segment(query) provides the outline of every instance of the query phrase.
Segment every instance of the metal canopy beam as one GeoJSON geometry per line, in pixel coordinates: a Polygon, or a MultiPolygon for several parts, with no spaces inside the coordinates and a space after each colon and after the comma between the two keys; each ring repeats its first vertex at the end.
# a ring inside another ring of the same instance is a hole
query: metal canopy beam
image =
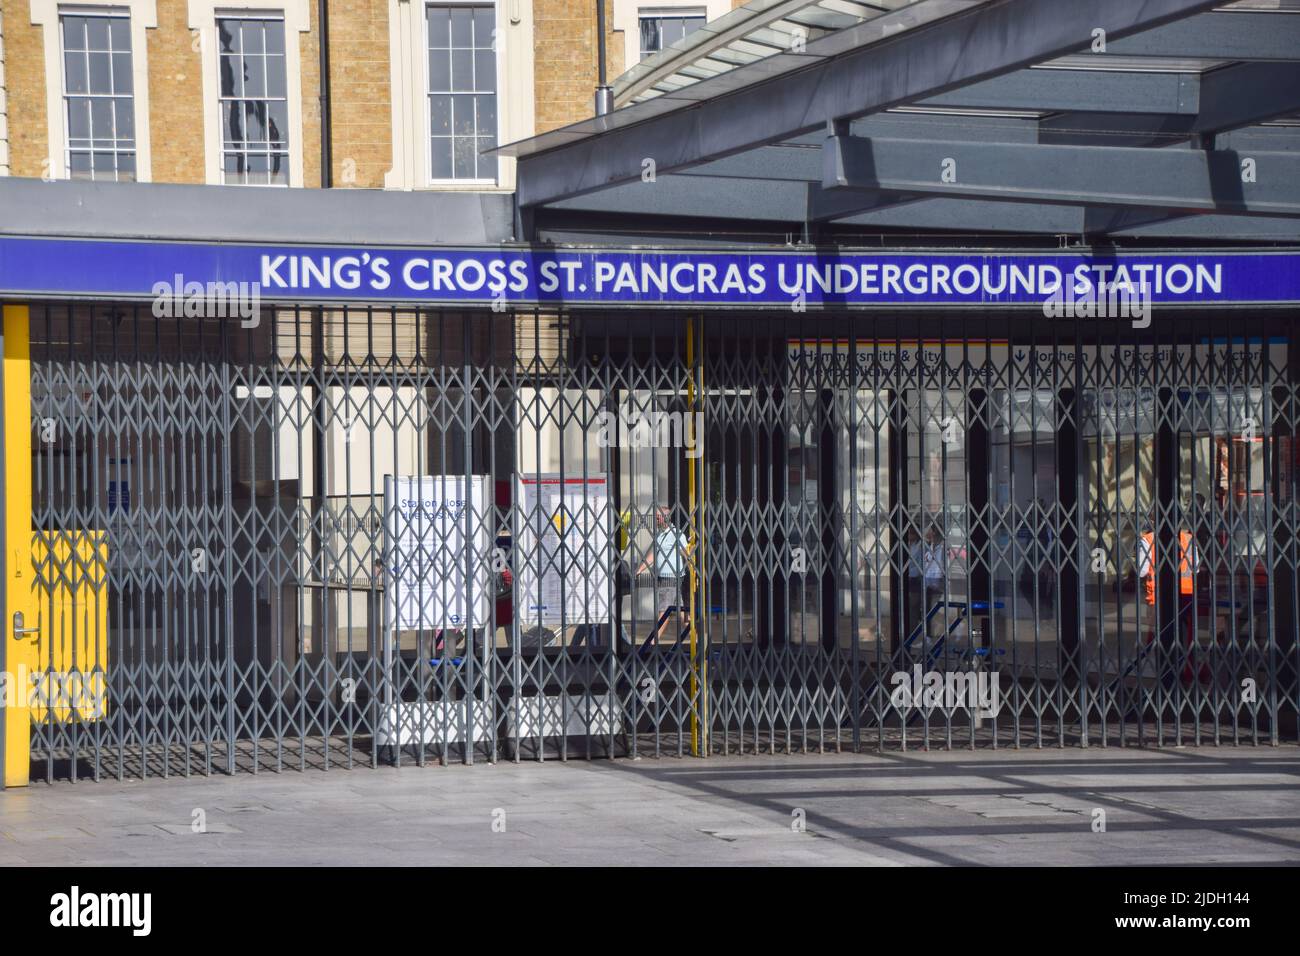
{"type": "MultiPolygon", "coordinates": [[[[873,138],[937,140],[950,141],[956,136],[976,142],[1021,143],[1034,146],[1039,140],[1039,130],[1034,119],[1015,120],[999,117],[959,117],[924,114],[887,113],[870,116],[853,122],[850,129],[854,135],[873,138]]],[[[821,184],[823,172],[822,147],[824,136],[820,133],[797,138],[793,141],[761,147],[676,171],[673,176],[735,177],[748,180],[793,180],[821,184]]],[[[1194,117],[1183,117],[1188,126],[1194,117]]]]}
{"type": "Polygon", "coordinates": [[[818,185],[737,181],[733,177],[667,176],[653,184],[637,183],[614,187],[599,194],[566,200],[548,207],[559,211],[625,214],[637,217],[661,217],[677,221],[702,220],[784,223],[797,226],[810,221],[836,227],[865,226],[917,231],[944,230],[975,234],[1099,235],[1223,240],[1229,239],[1300,242],[1300,219],[1188,213],[1180,210],[1131,207],[1087,207],[967,198],[929,197],[869,190],[841,189],[824,190],[818,185]]]}
{"type": "Polygon", "coordinates": [[[1199,108],[1200,75],[1195,73],[1152,72],[1148,73],[1103,70],[1047,69],[1027,69],[989,80],[921,101],[918,106],[953,108],[1036,110],[1042,112],[1087,111],[1127,113],[1196,114],[1199,108]]]}
{"type": "Polygon", "coordinates": [[[1216,11],[1191,17],[1107,44],[1107,55],[1167,57],[1247,61],[1300,60],[1300,15],[1251,12],[1216,11]]]}
{"type": "Polygon", "coordinates": [[[812,184],[808,189],[807,212],[807,222],[814,223],[838,220],[870,211],[899,205],[926,198],[922,196],[865,189],[827,189],[818,184],[812,184]]]}
{"type": "Polygon", "coordinates": [[[1052,235],[1099,235],[1201,239],[1246,239],[1300,242],[1300,219],[1198,214],[1169,209],[1087,207],[967,198],[929,197],[869,190],[841,189],[824,190],[816,185],[738,181],[733,177],[667,176],[654,183],[637,183],[614,187],[599,194],[566,200],[548,208],[569,212],[615,213],[638,217],[663,217],[680,221],[700,219],[798,224],[819,221],[832,227],[866,226],[919,231],[942,230],[970,233],[1010,233],[1052,235]]]}
{"type": "Polygon", "coordinates": [[[1099,145],[1125,147],[1161,147],[1185,143],[1192,135],[1197,115],[1166,115],[1111,113],[1071,112],[1043,118],[1038,123],[1039,143],[1049,145],[1099,145]]]}
{"type": "Polygon", "coordinates": [[[930,198],[924,200],[875,209],[836,221],[833,225],[850,229],[860,227],[923,232],[943,230],[972,234],[1104,235],[1169,239],[1246,240],[1282,242],[1300,242],[1300,222],[1292,219],[1207,215],[1194,215],[1130,224],[1113,221],[1105,229],[1102,222],[1110,211],[987,200],[962,200],[943,198],[930,198]]]}
{"type": "Polygon", "coordinates": [[[1211,135],[1271,120],[1300,111],[1300,63],[1238,63],[1212,71],[1199,78],[1199,106],[1189,115],[1172,111],[1165,115],[1151,115],[1138,111],[1116,114],[1105,112],[1102,105],[1044,118],[1039,123],[1041,143],[1060,145],[1164,146],[1198,135],[1211,135]]]}
{"type": "Polygon", "coordinates": [[[1200,109],[1192,131],[1201,134],[1213,134],[1259,123],[1300,111],[1300,63],[1243,63],[1211,72],[1203,77],[1200,109]]]}
{"type": "Polygon", "coordinates": [[[1027,148],[1021,145],[864,139],[850,136],[830,136],[826,140],[824,188],[845,187],[920,194],[1067,205],[1131,206],[1194,212],[1274,216],[1300,216],[1300,154],[1264,151],[1254,155],[1255,182],[1243,182],[1242,155],[1232,151],[1043,145],[1027,148]]]}
{"type": "MultiPolygon", "coordinates": [[[[823,59],[804,69],[741,87],[730,94],[708,98],[627,127],[615,129],[519,159],[518,203],[523,206],[543,204],[640,178],[649,159],[661,174],[817,130],[834,120],[853,118],[928,98],[1087,47],[1093,27],[1107,23],[1108,35],[1116,39],[1210,9],[1218,0],[1076,0],[1066,5],[1057,0],[1003,0],[959,11],[933,23],[823,59]]],[[[850,42],[858,28],[850,28],[808,46],[809,57],[816,57],[818,44],[850,42]]]]}
{"type": "Polygon", "coordinates": [[[1185,212],[1134,207],[1086,207],[946,198],[941,200],[915,195],[845,188],[829,189],[813,188],[809,198],[809,221],[844,223],[861,222],[864,215],[888,208],[892,211],[907,203],[913,203],[918,215],[910,221],[906,213],[894,216],[894,221],[927,228],[959,229],[958,223],[981,230],[1060,234],[1112,234],[1153,223],[1188,217],[1185,212]],[[950,217],[946,224],[933,212],[940,208],[950,217]],[[963,204],[974,207],[974,211],[961,208],[963,204]],[[996,222],[989,216],[996,212],[996,222]]]}
{"type": "Polygon", "coordinates": [[[574,197],[551,204],[549,208],[571,211],[618,213],[633,216],[666,216],[802,223],[806,221],[809,184],[803,181],[753,181],[730,176],[667,176],[658,176],[654,182],[635,182],[612,187],[595,195],[574,197]]]}

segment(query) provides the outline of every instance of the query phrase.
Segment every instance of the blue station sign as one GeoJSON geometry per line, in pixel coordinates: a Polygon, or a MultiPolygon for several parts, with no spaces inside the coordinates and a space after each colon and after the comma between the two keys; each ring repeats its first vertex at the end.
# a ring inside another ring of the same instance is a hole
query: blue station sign
{"type": "Polygon", "coordinates": [[[204,293],[211,284],[243,284],[264,301],[494,305],[791,308],[858,308],[923,306],[1040,305],[1053,297],[1077,298],[1141,292],[1155,305],[1270,305],[1300,303],[1300,251],[1201,250],[1156,252],[1046,251],[749,251],[504,247],[482,248],[341,247],[0,237],[0,295],[19,297],[146,299],[204,293]]]}

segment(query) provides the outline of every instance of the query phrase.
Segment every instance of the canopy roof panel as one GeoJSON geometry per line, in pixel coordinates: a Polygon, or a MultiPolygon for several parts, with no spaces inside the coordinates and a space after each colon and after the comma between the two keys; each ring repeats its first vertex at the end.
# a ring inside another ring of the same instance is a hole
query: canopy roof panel
{"type": "Polygon", "coordinates": [[[840,225],[887,223],[892,228],[943,229],[936,205],[970,202],[969,210],[1017,204],[1008,229],[1060,234],[1062,222],[1078,222],[1079,231],[1129,235],[1245,236],[1300,237],[1300,0],[1143,0],[823,0],[752,0],[643,62],[616,81],[616,110],[497,150],[519,158],[517,203],[525,212],[640,214],[663,219],[735,219],[798,224],[804,233],[840,225]],[[1034,209],[1044,210],[1039,230],[1031,229],[1034,209]]]}

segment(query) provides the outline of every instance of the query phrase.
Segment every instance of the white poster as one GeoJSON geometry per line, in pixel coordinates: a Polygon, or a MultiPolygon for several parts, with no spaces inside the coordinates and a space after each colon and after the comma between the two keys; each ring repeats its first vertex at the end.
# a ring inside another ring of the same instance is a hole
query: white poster
{"type": "Polygon", "coordinates": [[[537,474],[518,477],[517,498],[520,508],[515,553],[520,564],[514,588],[516,613],[523,626],[573,624],[601,624],[609,622],[611,609],[610,563],[615,556],[611,541],[612,514],[605,474],[576,477],[553,474],[537,474]]]}
{"type": "Polygon", "coordinates": [[[431,476],[420,478],[385,476],[384,507],[387,540],[386,563],[386,622],[388,630],[453,628],[468,629],[488,626],[496,591],[490,525],[494,520],[486,501],[487,479],[483,476],[431,476]]]}

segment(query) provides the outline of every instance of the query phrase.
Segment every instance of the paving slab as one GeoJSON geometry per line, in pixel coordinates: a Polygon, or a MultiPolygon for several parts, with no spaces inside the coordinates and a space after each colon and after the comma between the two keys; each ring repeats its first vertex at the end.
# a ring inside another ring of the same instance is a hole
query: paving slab
{"type": "Polygon", "coordinates": [[[1215,747],[1168,750],[1112,749],[803,754],[494,764],[292,771],[269,774],[44,784],[0,792],[0,865],[512,865],[1107,865],[1300,864],[1300,748],[1215,747]],[[195,811],[200,809],[207,831],[194,833],[195,811]],[[1105,830],[1096,829],[1097,809],[1105,810],[1105,830]]]}

